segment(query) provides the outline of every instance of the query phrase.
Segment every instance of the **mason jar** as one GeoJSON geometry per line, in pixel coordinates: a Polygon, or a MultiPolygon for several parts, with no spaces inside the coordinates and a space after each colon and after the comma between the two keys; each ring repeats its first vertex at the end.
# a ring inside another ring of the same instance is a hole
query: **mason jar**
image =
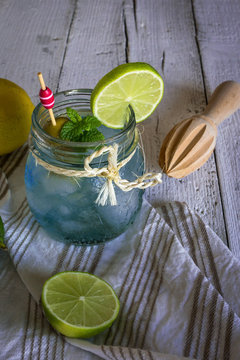
{"type": "MultiPolygon", "coordinates": [[[[124,128],[119,130],[108,128],[102,125],[99,129],[106,138],[102,141],[91,143],[86,143],[65,141],[51,136],[43,129],[50,121],[49,112],[39,103],[33,111],[31,132],[29,140],[30,149],[25,170],[25,181],[27,200],[33,215],[39,223],[52,238],[68,244],[85,245],[95,245],[112,239],[123,233],[134,220],[142,204],[143,190],[135,187],[128,191],[116,185],[113,178],[105,174],[104,169],[109,169],[109,152],[107,151],[98,156],[96,153],[104,147],[109,150],[117,146],[117,158],[115,159],[120,166],[118,171],[120,179],[132,182],[144,173],[144,164],[142,151],[139,145],[139,137],[136,125],[134,113],[130,106],[127,111],[124,128]],[[98,201],[105,186],[105,193],[108,185],[114,194],[108,193],[104,201],[98,201]],[[94,154],[95,155],[90,162],[86,174],[86,160],[94,154]],[[116,201],[112,201],[113,194],[116,201]]],[[[55,117],[67,117],[65,108],[70,107],[83,116],[91,115],[90,103],[91,89],[80,89],[61,92],[54,95],[55,100],[54,111],[55,117]]]]}

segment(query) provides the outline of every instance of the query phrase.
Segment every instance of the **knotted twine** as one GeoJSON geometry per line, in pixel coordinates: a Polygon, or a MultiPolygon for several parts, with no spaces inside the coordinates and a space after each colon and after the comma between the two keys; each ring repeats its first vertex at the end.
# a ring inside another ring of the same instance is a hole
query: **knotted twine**
{"type": "Polygon", "coordinates": [[[105,206],[109,200],[111,206],[117,205],[117,201],[115,192],[113,182],[123,191],[127,192],[135,188],[141,189],[145,189],[151,186],[154,186],[162,182],[161,177],[162,179],[161,173],[147,173],[137,178],[133,181],[129,181],[121,178],[119,171],[123,166],[129,162],[135,153],[136,149],[126,158],[120,162],[117,162],[118,150],[118,144],[114,144],[113,146],[103,146],[101,149],[97,150],[85,158],[84,163],[84,170],[76,170],[66,169],[56,166],[50,164],[41,159],[35,149],[32,153],[36,161],[36,163],[44,167],[48,170],[57,174],[72,177],[97,177],[95,176],[106,178],[106,181],[100,190],[97,198],[95,202],[99,205],[105,206]],[[108,162],[107,167],[97,168],[92,168],[90,164],[92,160],[104,154],[104,153],[108,153],[108,162]]]}

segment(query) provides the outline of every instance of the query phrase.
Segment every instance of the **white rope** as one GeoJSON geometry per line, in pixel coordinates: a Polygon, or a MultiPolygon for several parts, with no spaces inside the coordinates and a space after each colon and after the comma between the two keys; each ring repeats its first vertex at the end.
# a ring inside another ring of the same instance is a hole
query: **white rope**
{"type": "Polygon", "coordinates": [[[84,160],[84,170],[75,170],[65,169],[49,164],[41,159],[36,152],[32,151],[32,153],[36,161],[36,163],[57,174],[72,177],[97,177],[95,176],[106,178],[106,181],[101,188],[96,200],[96,204],[104,206],[109,199],[111,205],[117,205],[116,195],[114,189],[113,182],[123,191],[127,192],[135,188],[141,189],[145,189],[151,186],[154,186],[162,182],[161,179],[162,178],[161,173],[147,173],[142,176],[136,178],[136,180],[131,182],[120,177],[119,171],[125,164],[129,162],[135,153],[136,149],[125,159],[119,163],[117,163],[118,145],[114,144],[113,146],[105,146],[94,152],[84,160]],[[92,168],[90,164],[92,160],[104,154],[104,153],[108,153],[108,163],[107,167],[97,168],[92,168]]]}

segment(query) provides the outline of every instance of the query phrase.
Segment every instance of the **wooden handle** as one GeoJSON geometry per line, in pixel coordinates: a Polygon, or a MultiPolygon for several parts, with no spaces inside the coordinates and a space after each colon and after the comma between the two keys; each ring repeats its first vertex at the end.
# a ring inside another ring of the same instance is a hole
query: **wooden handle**
{"type": "Polygon", "coordinates": [[[216,125],[218,125],[232,114],[238,109],[240,108],[240,83],[233,81],[227,81],[220,84],[215,90],[210,99],[209,103],[206,108],[202,114],[212,119],[216,125]]]}

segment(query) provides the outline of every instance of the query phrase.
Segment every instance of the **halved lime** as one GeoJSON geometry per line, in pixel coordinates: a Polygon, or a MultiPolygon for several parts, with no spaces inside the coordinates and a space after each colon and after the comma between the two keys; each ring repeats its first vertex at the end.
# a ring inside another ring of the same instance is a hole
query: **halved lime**
{"type": "Polygon", "coordinates": [[[134,111],[137,123],[142,121],[149,117],[153,112],[162,99],[164,90],[164,83],[162,78],[159,74],[153,67],[146,63],[140,62],[130,63],[120,65],[105,75],[98,83],[94,89],[91,96],[91,107],[94,115],[106,126],[112,128],[122,128],[124,125],[124,120],[127,108],[130,103],[134,111]]]}
{"type": "Polygon", "coordinates": [[[118,314],[119,310],[119,301],[112,287],[106,282],[98,277],[88,273],[67,271],[59,273],[55,275],[46,281],[43,287],[42,295],[41,299],[43,308],[46,316],[52,326],[61,333],[69,337],[80,338],[86,338],[91,337],[103,331],[112,325],[118,314]]]}

